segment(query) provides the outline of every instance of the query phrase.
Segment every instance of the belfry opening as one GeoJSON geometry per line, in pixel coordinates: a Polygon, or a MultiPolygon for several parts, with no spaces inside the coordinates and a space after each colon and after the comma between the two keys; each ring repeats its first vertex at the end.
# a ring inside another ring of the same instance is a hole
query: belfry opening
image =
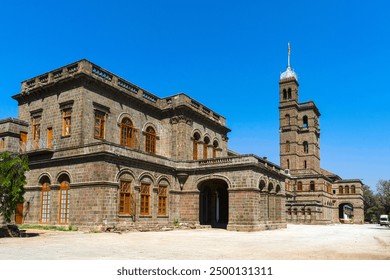
{"type": "Polygon", "coordinates": [[[220,179],[213,179],[202,182],[198,187],[200,191],[199,198],[199,221],[201,225],[209,225],[214,228],[227,228],[227,226],[229,219],[228,215],[229,211],[229,203],[228,186],[226,182],[220,179]]]}

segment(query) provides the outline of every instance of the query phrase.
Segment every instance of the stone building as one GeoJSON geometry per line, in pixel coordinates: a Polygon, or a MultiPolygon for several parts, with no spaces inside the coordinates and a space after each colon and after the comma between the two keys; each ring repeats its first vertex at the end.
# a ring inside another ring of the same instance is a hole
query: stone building
{"type": "Polygon", "coordinates": [[[286,227],[285,208],[285,175],[277,165],[253,155],[238,155],[230,152],[227,146],[229,130],[225,118],[183,93],[164,98],[160,98],[114,74],[86,60],[82,60],[22,82],[21,92],[12,97],[19,102],[18,119],[5,119],[0,122],[0,138],[6,151],[28,153],[30,169],[27,175],[25,201],[17,213],[20,222],[35,224],[73,225],[92,228],[133,228],[145,230],[171,226],[176,222],[199,226],[225,227],[229,230],[243,230],[247,231],[280,228],[286,227]]]}
{"type": "Polygon", "coordinates": [[[286,181],[286,200],[287,222],[300,223],[331,223],[340,222],[349,223],[353,222],[358,223],[364,223],[364,211],[362,182],[358,179],[343,180],[338,176],[320,167],[320,131],[319,120],[320,114],[319,110],[313,101],[300,103],[298,97],[298,80],[297,75],[290,66],[290,52],[289,50],[287,70],[280,75],[279,88],[280,101],[279,106],[280,128],[280,165],[290,177],[286,181]]]}
{"type": "Polygon", "coordinates": [[[280,80],[280,166],[254,155],[240,155],[228,150],[228,128],[224,117],[183,93],[161,98],[86,60],[81,60],[74,63],[24,81],[19,94],[12,97],[18,102],[18,119],[0,119],[0,151],[28,154],[30,169],[27,175],[25,201],[18,206],[15,219],[17,223],[67,225],[104,230],[108,228],[149,230],[169,227],[176,223],[183,223],[193,226],[208,226],[247,231],[284,228],[287,222],[302,223],[363,222],[362,184],[360,180],[345,180],[320,168],[319,121],[320,112],[313,102],[298,103],[298,78],[289,65],[280,80]]]}

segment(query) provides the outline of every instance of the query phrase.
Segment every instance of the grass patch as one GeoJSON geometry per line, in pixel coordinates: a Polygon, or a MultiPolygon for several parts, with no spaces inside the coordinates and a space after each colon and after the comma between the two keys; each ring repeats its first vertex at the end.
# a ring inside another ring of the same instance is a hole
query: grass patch
{"type": "Polygon", "coordinates": [[[61,226],[43,225],[31,225],[26,224],[18,226],[21,229],[40,229],[44,230],[63,231],[76,231],[79,229],[75,226],[70,225],[68,226],[61,226]]]}

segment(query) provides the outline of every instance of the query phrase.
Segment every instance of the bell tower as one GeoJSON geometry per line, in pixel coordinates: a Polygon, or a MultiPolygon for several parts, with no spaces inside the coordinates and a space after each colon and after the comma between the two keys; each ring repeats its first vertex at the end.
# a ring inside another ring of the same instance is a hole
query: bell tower
{"type": "Polygon", "coordinates": [[[280,165],[282,169],[288,169],[292,175],[305,174],[320,174],[320,164],[319,125],[318,121],[320,115],[319,111],[313,101],[299,103],[298,94],[298,87],[299,87],[297,74],[293,70],[290,65],[290,44],[288,44],[288,61],[286,70],[280,75],[279,86],[279,98],[280,144],[280,165]]]}

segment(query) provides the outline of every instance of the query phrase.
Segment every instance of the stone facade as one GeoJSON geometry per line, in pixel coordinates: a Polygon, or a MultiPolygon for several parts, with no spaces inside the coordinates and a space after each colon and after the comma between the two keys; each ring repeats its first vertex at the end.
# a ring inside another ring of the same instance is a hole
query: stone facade
{"type": "Polygon", "coordinates": [[[6,119],[0,123],[1,135],[8,136],[12,130],[13,139],[7,142],[11,152],[28,153],[30,166],[23,209],[23,222],[33,224],[72,225],[103,230],[110,228],[148,230],[169,227],[178,222],[193,226],[208,226],[247,231],[282,228],[286,227],[285,204],[285,175],[277,165],[253,155],[239,155],[229,152],[226,122],[225,118],[184,94],[160,98],[133,84],[86,60],[82,60],[23,82],[21,92],[13,97],[19,103],[18,120],[6,119]],[[16,128],[9,128],[16,123],[16,128]]]}
{"type": "Polygon", "coordinates": [[[344,180],[320,167],[320,147],[319,110],[313,102],[298,103],[298,79],[290,67],[280,76],[280,166],[254,155],[240,155],[228,149],[228,129],[225,118],[183,93],[161,98],[86,60],[82,60],[22,82],[21,92],[13,97],[19,102],[18,119],[0,120],[1,151],[28,154],[30,170],[27,174],[25,201],[19,211],[19,221],[32,224],[71,225],[102,230],[115,228],[145,230],[166,228],[181,223],[194,227],[202,226],[221,227],[229,230],[250,231],[284,228],[288,222],[305,223],[363,222],[362,182],[358,180],[344,180]]]}
{"type": "Polygon", "coordinates": [[[286,71],[282,73],[279,83],[279,91],[280,101],[279,106],[280,128],[280,165],[290,177],[286,181],[286,212],[287,222],[298,223],[309,223],[322,224],[343,222],[348,223],[364,223],[364,209],[362,183],[359,179],[342,180],[339,176],[320,168],[320,131],[319,122],[320,112],[313,101],[300,103],[298,96],[298,78],[294,71],[288,66],[286,71]]]}

